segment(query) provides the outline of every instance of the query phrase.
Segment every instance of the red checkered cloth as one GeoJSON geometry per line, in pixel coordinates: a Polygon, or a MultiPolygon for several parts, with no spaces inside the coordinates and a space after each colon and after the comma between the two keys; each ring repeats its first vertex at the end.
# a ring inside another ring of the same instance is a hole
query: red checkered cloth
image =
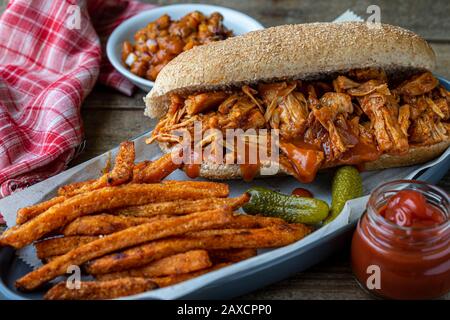
{"type": "Polygon", "coordinates": [[[97,79],[102,83],[110,86],[128,95],[132,95],[133,85],[114,70],[103,54],[102,46],[110,32],[123,21],[139,12],[155,6],[134,1],[106,0],[72,1],[13,0],[8,5],[0,20],[0,197],[6,196],[14,191],[28,186],[64,170],[82,142],[83,136],[83,128],[80,113],[80,107],[83,100],[92,89],[97,79]]]}

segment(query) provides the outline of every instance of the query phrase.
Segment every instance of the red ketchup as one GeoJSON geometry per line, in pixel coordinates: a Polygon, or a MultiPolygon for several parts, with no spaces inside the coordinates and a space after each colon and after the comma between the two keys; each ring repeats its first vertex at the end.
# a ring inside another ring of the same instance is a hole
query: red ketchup
{"type": "Polygon", "coordinates": [[[297,188],[292,191],[292,195],[300,197],[313,198],[313,194],[308,190],[304,188],[297,188]]]}
{"type": "Polygon", "coordinates": [[[372,293],[385,298],[396,299],[427,299],[439,297],[450,291],[450,198],[446,192],[436,187],[417,181],[394,181],[381,186],[372,193],[368,203],[367,210],[361,218],[353,236],[351,252],[353,272],[361,285],[372,293]]]}
{"type": "Polygon", "coordinates": [[[445,221],[444,215],[435,207],[427,202],[425,196],[420,192],[413,190],[403,190],[400,191],[389,199],[386,206],[380,209],[379,214],[388,220],[400,226],[411,227],[422,227],[438,225],[445,221]]]}

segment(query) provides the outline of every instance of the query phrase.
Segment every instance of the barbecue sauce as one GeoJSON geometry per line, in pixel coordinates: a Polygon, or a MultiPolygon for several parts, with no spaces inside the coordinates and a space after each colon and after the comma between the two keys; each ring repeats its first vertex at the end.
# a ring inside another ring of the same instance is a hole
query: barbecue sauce
{"type": "Polygon", "coordinates": [[[240,172],[243,180],[247,182],[251,181],[258,175],[260,167],[259,146],[254,149],[250,148],[249,144],[245,143],[245,148],[244,161],[242,161],[242,155],[236,154],[237,159],[240,164],[240,172]],[[249,153],[256,153],[256,159],[252,159],[249,153]],[[255,161],[257,163],[251,163],[255,161]]]}
{"type": "Polygon", "coordinates": [[[240,164],[240,169],[241,175],[244,181],[248,182],[253,180],[255,178],[259,171],[259,164],[240,164]]]}
{"type": "Polygon", "coordinates": [[[324,158],[323,152],[310,149],[303,148],[293,144],[289,142],[280,142],[280,147],[291,163],[294,170],[299,181],[303,183],[308,183],[313,181],[317,173],[324,158]]]}
{"type": "Polygon", "coordinates": [[[363,163],[377,160],[381,154],[377,147],[373,144],[374,145],[370,145],[362,142],[360,142],[352,148],[343,153],[341,157],[338,160],[329,162],[328,163],[329,166],[345,165],[356,165],[361,169],[365,168],[364,167],[363,163]]]}
{"type": "Polygon", "coordinates": [[[198,164],[185,164],[184,166],[184,170],[186,174],[188,177],[193,179],[197,178],[200,174],[200,165],[198,164]]]}
{"type": "Polygon", "coordinates": [[[184,164],[184,165],[183,169],[188,177],[193,179],[197,178],[200,174],[201,163],[202,159],[202,155],[195,152],[191,152],[190,154],[190,158],[184,164]]]}

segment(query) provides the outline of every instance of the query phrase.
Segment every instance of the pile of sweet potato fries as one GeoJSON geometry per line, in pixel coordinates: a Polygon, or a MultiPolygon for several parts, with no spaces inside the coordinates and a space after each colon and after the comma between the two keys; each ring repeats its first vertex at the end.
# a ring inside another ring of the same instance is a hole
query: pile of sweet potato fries
{"type": "Polygon", "coordinates": [[[78,266],[88,275],[93,276],[73,289],[68,288],[65,281],[56,284],[45,295],[45,299],[107,299],[136,294],[157,288],[169,286],[229,265],[256,255],[256,249],[284,246],[302,238],[310,232],[309,228],[303,225],[287,223],[281,219],[241,214],[234,212],[248,201],[248,195],[244,194],[236,198],[227,198],[229,193],[228,185],[214,182],[162,180],[180,166],[173,164],[170,153],[153,162],[147,161],[135,164],[135,151],[133,142],[123,142],[120,147],[113,169],[94,180],[74,183],[61,187],[57,196],[47,201],[18,210],[17,225],[4,232],[0,239],[0,245],[21,248],[34,243],[39,258],[43,261],[43,265],[16,281],[16,286],[23,291],[35,290],[57,277],[66,275],[71,266],[78,266]]]}

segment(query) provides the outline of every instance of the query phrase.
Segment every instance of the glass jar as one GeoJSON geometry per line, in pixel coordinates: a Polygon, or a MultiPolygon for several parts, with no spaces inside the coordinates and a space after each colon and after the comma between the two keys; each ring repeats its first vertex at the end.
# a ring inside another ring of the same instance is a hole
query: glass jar
{"type": "Polygon", "coordinates": [[[450,291],[450,224],[449,220],[450,210],[450,199],[448,194],[440,188],[418,181],[399,180],[387,183],[374,190],[368,202],[367,209],[359,221],[353,237],[351,250],[352,266],[353,271],[361,286],[378,296],[393,299],[427,299],[439,297],[450,291]],[[439,211],[443,216],[443,222],[437,225],[425,226],[400,226],[384,218],[379,211],[385,208],[388,200],[399,191],[404,189],[418,191],[425,196],[427,203],[439,211]]]}

